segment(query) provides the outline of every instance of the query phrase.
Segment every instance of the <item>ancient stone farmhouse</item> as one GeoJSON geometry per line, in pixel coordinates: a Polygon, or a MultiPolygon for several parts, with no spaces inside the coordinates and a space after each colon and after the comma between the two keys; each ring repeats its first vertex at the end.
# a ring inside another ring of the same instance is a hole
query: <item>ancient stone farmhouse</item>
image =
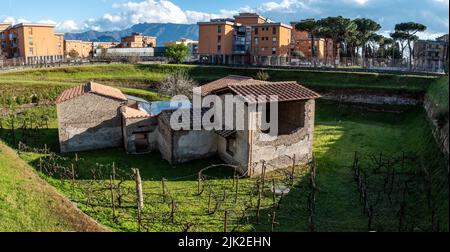
{"type": "MultiPolygon", "coordinates": [[[[226,95],[232,95],[244,101],[244,128],[237,130],[193,130],[193,125],[201,125],[202,117],[210,108],[202,108],[199,116],[187,101],[172,108],[167,102],[150,102],[134,97],[124,95],[120,90],[91,82],[84,85],[66,90],[57,100],[57,106],[61,152],[75,152],[107,148],[122,147],[130,154],[137,154],[159,151],[164,159],[173,165],[217,155],[226,163],[237,166],[242,174],[252,176],[261,173],[263,161],[269,170],[291,166],[295,157],[296,164],[309,162],[312,158],[315,110],[315,99],[320,98],[318,94],[294,82],[267,82],[241,76],[228,76],[201,87],[201,96],[216,95],[223,100],[226,95]],[[265,110],[259,111],[246,110],[248,106],[259,107],[261,103],[250,97],[261,95],[276,95],[278,99],[278,135],[270,136],[258,126],[272,106],[267,99],[265,110]],[[170,123],[174,112],[183,110],[191,115],[191,130],[174,130],[170,123]]],[[[232,114],[237,115],[237,107],[232,114]]]]}

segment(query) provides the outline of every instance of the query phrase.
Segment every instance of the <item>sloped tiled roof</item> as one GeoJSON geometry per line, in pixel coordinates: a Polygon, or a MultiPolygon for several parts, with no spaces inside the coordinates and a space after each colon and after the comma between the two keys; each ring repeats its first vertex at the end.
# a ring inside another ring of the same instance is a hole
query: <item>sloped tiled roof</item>
{"type": "Polygon", "coordinates": [[[252,103],[257,103],[258,96],[266,96],[266,101],[269,102],[269,96],[278,96],[278,102],[292,101],[303,100],[316,99],[321,97],[320,95],[313,91],[301,85],[296,82],[268,82],[264,83],[259,83],[243,85],[232,85],[228,87],[238,95],[242,96],[247,102],[252,103]]]}
{"type": "Polygon", "coordinates": [[[250,77],[233,75],[229,75],[229,76],[222,78],[207,84],[201,86],[201,94],[204,96],[208,95],[213,92],[227,87],[230,85],[235,85],[240,83],[244,81],[252,80],[252,78],[250,77]]]}
{"type": "Polygon", "coordinates": [[[119,100],[123,101],[127,101],[126,97],[119,89],[100,84],[93,82],[88,82],[88,83],[75,87],[66,90],[57,98],[56,103],[61,103],[83,95],[88,93],[92,93],[119,100]]]}
{"type": "Polygon", "coordinates": [[[143,111],[126,106],[123,106],[122,109],[122,114],[124,118],[129,119],[147,118],[151,117],[150,116],[149,114],[143,111]]]}

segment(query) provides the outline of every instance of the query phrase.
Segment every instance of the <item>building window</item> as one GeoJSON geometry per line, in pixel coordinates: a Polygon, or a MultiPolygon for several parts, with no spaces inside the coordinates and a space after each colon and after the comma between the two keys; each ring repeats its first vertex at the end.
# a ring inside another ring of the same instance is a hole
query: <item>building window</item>
{"type": "Polygon", "coordinates": [[[277,43],[277,38],[275,37],[273,37],[272,40],[273,45],[275,46],[277,43]]]}
{"type": "Polygon", "coordinates": [[[255,28],[254,32],[256,36],[257,34],[258,36],[259,31],[258,28],[255,28]]]}
{"type": "Polygon", "coordinates": [[[217,28],[218,28],[218,33],[222,33],[222,26],[219,25],[217,28]]]}
{"type": "Polygon", "coordinates": [[[33,48],[29,48],[29,52],[31,56],[32,55],[34,54],[34,49],[33,48]]]}
{"type": "Polygon", "coordinates": [[[221,45],[218,45],[217,48],[217,52],[220,53],[221,51],[221,45]]]}
{"type": "Polygon", "coordinates": [[[31,35],[29,38],[29,45],[33,45],[33,38],[31,35]]]}
{"type": "Polygon", "coordinates": [[[219,34],[218,39],[218,43],[221,43],[221,38],[222,38],[219,34]]]}
{"type": "Polygon", "coordinates": [[[273,30],[272,32],[275,36],[277,33],[277,28],[275,27],[273,27],[273,30]]]}
{"type": "Polygon", "coordinates": [[[255,46],[259,44],[259,39],[260,38],[256,37],[255,36],[254,41],[255,46]]]}
{"type": "Polygon", "coordinates": [[[272,49],[272,53],[273,55],[276,54],[277,49],[275,48],[277,47],[273,47],[272,49]]]}

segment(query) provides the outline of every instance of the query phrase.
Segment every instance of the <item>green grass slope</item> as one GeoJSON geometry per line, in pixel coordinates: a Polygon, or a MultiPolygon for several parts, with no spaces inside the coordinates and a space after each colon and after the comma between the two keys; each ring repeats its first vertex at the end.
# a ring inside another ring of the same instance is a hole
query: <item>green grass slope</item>
{"type": "Polygon", "coordinates": [[[105,229],[83,214],[67,199],[61,195],[52,187],[38,177],[32,168],[18,157],[14,151],[0,142],[0,231],[5,232],[44,232],[89,231],[104,231],[105,229]]]}

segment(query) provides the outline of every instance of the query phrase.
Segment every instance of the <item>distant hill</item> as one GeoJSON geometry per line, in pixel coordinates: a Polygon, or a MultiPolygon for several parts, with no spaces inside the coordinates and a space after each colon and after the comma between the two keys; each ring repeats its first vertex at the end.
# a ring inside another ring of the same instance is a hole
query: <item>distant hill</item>
{"type": "Polygon", "coordinates": [[[181,38],[187,38],[195,40],[199,39],[198,38],[198,32],[199,30],[197,24],[183,24],[161,23],[141,23],[133,26],[127,29],[118,31],[104,31],[106,32],[89,31],[81,33],[66,33],[65,38],[69,40],[79,40],[99,42],[120,42],[121,37],[127,36],[133,32],[138,32],[148,36],[156,36],[158,45],[162,46],[165,42],[178,40],[181,38]]]}

